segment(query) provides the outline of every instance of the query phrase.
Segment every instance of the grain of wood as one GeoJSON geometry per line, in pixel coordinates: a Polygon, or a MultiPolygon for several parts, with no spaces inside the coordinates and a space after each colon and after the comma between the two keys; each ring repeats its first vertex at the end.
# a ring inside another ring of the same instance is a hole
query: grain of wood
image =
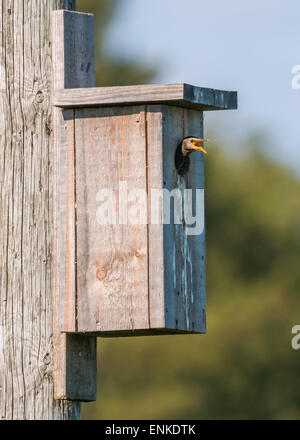
{"type": "MultiPolygon", "coordinates": [[[[54,165],[55,208],[54,213],[56,229],[55,241],[56,245],[54,259],[56,264],[54,294],[54,398],[59,399],[69,399],[81,401],[87,401],[96,400],[97,388],[97,360],[96,337],[76,335],[68,336],[62,333],[63,328],[76,332],[76,250],[75,183],[74,110],[63,110],[54,108],[54,150],[55,156],[54,165]]],[[[95,83],[94,58],[94,43],[93,16],[89,14],[83,14],[70,11],[54,11],[52,15],[53,55],[53,76],[54,88],[59,87],[92,87],[95,83]]]]}
{"type": "Polygon", "coordinates": [[[95,87],[94,23],[94,18],[92,14],[85,14],[72,11],[54,11],[52,15],[53,53],[53,64],[55,68],[53,77],[54,85],[53,89],[55,94],[57,89],[70,89],[95,87]]]}
{"type": "MultiPolygon", "coordinates": [[[[204,236],[204,231],[199,235],[187,235],[187,223],[174,224],[174,204],[171,204],[171,223],[163,225],[164,245],[164,284],[166,328],[184,330],[188,332],[197,332],[202,333],[206,332],[205,317],[206,306],[205,299],[205,268],[204,249],[205,245],[204,236]]],[[[193,153],[190,157],[190,165],[189,170],[185,176],[181,176],[177,173],[174,163],[175,150],[185,136],[203,137],[203,117],[201,112],[166,106],[162,106],[163,126],[162,130],[163,146],[163,175],[164,187],[171,191],[179,191],[183,204],[182,215],[184,219],[184,208],[187,204],[185,189],[195,190],[204,188],[204,172],[203,155],[199,153],[193,153]]]]}
{"type": "Polygon", "coordinates": [[[77,208],[77,268],[78,332],[97,332],[143,329],[149,328],[148,304],[147,239],[147,217],[142,224],[132,224],[130,220],[130,209],[127,214],[125,199],[130,196],[130,192],[138,189],[146,191],[146,148],[145,125],[145,106],[124,108],[105,108],[76,110],[75,127],[76,174],[77,178],[76,190],[77,208]],[[101,224],[101,217],[98,211],[106,200],[100,196],[103,190],[113,191],[115,201],[112,206],[116,208],[116,219],[119,224],[101,224]],[[118,190],[126,182],[123,195],[118,190]]]}
{"type": "MultiPolygon", "coordinates": [[[[54,316],[58,321],[58,337],[64,338],[66,335],[61,335],[61,331],[64,327],[70,331],[76,331],[76,270],[75,255],[76,249],[75,240],[76,242],[75,195],[75,166],[74,135],[75,127],[73,110],[65,110],[63,113],[59,111],[60,124],[55,125],[54,130],[58,129],[57,135],[60,135],[60,141],[55,146],[57,157],[56,166],[59,181],[57,183],[58,187],[57,204],[57,223],[58,230],[57,255],[56,259],[58,267],[58,285],[53,294],[59,296],[60,304],[59,314],[54,316]],[[63,324],[59,319],[64,318],[63,324]]],[[[63,375],[66,374],[66,370],[57,371],[57,374],[63,375]]],[[[61,357],[62,353],[58,352],[56,356],[61,357]]]]}
{"type": "Polygon", "coordinates": [[[52,128],[51,106],[52,102],[52,78],[50,16],[52,9],[73,9],[76,3],[71,0],[28,0],[24,1],[0,0],[0,15],[2,25],[0,35],[0,189],[0,327],[0,418],[5,420],[18,419],[72,419],[80,417],[80,404],[67,401],[55,401],[53,390],[53,326],[52,322],[53,258],[53,194],[52,179],[53,165],[51,136],[52,128]]]}
{"type": "MultiPolygon", "coordinates": [[[[190,170],[188,174],[187,187],[193,189],[201,189],[204,191],[199,192],[201,202],[198,206],[198,217],[202,219],[200,224],[201,230],[198,234],[186,236],[186,243],[188,250],[188,257],[191,264],[190,280],[188,280],[190,292],[188,296],[189,305],[188,316],[190,327],[195,332],[206,333],[206,251],[205,228],[205,208],[204,199],[205,177],[204,162],[206,158],[202,153],[193,153],[190,157],[190,170]]],[[[194,110],[184,109],[185,135],[191,135],[203,138],[204,136],[203,114],[201,115],[194,110]]],[[[196,212],[195,198],[194,196],[192,206],[193,212],[196,212]]]]}
{"type": "Polygon", "coordinates": [[[163,236],[162,213],[162,206],[159,192],[164,187],[163,168],[163,114],[161,104],[154,106],[147,106],[147,144],[148,166],[148,199],[149,213],[148,217],[149,221],[148,232],[149,288],[149,310],[151,327],[158,328],[165,328],[165,307],[164,270],[164,253],[163,236]],[[151,206],[151,192],[153,195],[153,190],[159,190],[157,194],[161,210],[156,202],[151,206]]]}
{"type": "MultiPolygon", "coordinates": [[[[170,216],[171,224],[149,224],[149,297],[151,320],[151,328],[163,328],[191,332],[205,333],[205,262],[202,258],[205,254],[205,249],[204,231],[199,235],[188,236],[185,224],[174,225],[174,205],[171,204],[170,216]]],[[[189,189],[194,191],[193,210],[195,214],[195,190],[204,189],[204,162],[202,154],[194,154],[190,156],[190,167],[186,176],[180,177],[175,168],[174,158],[176,149],[184,137],[188,135],[203,137],[203,117],[202,112],[161,105],[162,106],[147,106],[148,152],[148,184],[149,190],[165,188],[172,192],[179,190],[183,204],[183,214],[187,201],[184,196],[184,190],[189,189]]]]}
{"type": "Polygon", "coordinates": [[[201,110],[216,110],[237,109],[237,92],[226,91],[197,87],[182,83],[180,84],[161,84],[132,86],[112,87],[83,88],[65,90],[67,89],[54,90],[54,105],[65,108],[72,107],[83,107],[105,105],[129,105],[151,103],[164,103],[170,105],[179,106],[201,110]]]}
{"type": "MultiPolygon", "coordinates": [[[[75,158],[67,166],[72,168],[68,173],[77,177],[75,194],[77,218],[76,245],[77,275],[77,291],[76,298],[77,322],[76,331],[104,336],[119,336],[165,334],[176,332],[205,333],[205,260],[204,199],[204,163],[203,154],[195,153],[190,156],[190,167],[186,175],[181,177],[177,172],[174,161],[176,149],[186,135],[203,136],[203,112],[162,105],[75,109],[75,137],[72,129],[68,133],[67,145],[71,145],[71,151],[75,150],[75,158]],[[172,195],[177,190],[183,203],[180,209],[183,215],[188,204],[186,189],[193,190],[193,216],[196,212],[195,190],[200,191],[200,201],[197,206],[197,213],[203,221],[200,233],[190,236],[187,229],[192,226],[184,222],[175,225],[174,206],[166,197],[165,216],[167,207],[171,207],[170,223],[163,224],[163,218],[153,215],[159,199],[154,201],[154,193],[159,196],[164,187],[172,195]],[[130,211],[129,192],[138,189],[148,192],[142,205],[146,208],[144,224],[131,225],[128,215],[130,211]],[[120,185],[126,185],[125,195],[120,196],[120,185]],[[114,212],[102,209],[107,201],[114,212]],[[108,223],[101,223],[104,214],[108,223]]],[[[64,330],[70,333],[67,322],[71,314],[67,307],[64,311],[64,330]]],[[[74,281],[71,276],[68,280],[70,293],[74,281]]],[[[68,198],[68,204],[75,205],[72,196],[68,198]]],[[[69,119],[65,112],[66,124],[69,119]]]]}

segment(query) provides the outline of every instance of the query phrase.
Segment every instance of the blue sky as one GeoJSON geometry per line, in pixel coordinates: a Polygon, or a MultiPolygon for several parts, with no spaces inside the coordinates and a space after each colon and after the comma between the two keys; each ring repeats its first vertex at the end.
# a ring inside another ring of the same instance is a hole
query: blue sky
{"type": "Polygon", "coordinates": [[[110,29],[109,48],[116,54],[158,66],[159,72],[155,82],[186,82],[194,85],[229,90],[237,90],[239,94],[239,110],[231,112],[206,112],[206,120],[209,126],[218,127],[226,144],[237,144],[251,132],[267,133],[269,141],[262,148],[277,159],[290,165],[300,173],[300,90],[293,90],[291,85],[292,77],[291,68],[300,63],[300,0],[205,0],[120,0],[120,7],[110,29]]]}

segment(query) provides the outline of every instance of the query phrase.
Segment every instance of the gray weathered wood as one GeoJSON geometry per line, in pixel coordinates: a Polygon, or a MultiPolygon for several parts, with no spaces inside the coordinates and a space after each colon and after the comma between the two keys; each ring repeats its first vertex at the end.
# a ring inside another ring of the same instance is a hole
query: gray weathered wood
{"type": "MultiPolygon", "coordinates": [[[[164,278],[165,274],[164,265],[163,224],[157,218],[148,227],[148,254],[149,267],[148,271],[149,281],[149,312],[151,325],[155,328],[164,328],[165,324],[165,301],[164,278]]],[[[151,197],[151,189],[160,189],[164,187],[163,168],[163,117],[162,106],[157,105],[155,106],[147,106],[147,140],[150,148],[147,148],[148,168],[148,197],[151,197]]],[[[151,205],[148,201],[149,209],[148,217],[150,221],[156,214],[151,208],[151,205]]],[[[158,214],[162,219],[162,205],[158,214]]]]}
{"type": "MultiPolygon", "coordinates": [[[[206,332],[205,319],[205,251],[204,230],[198,235],[187,235],[187,224],[175,225],[171,213],[171,224],[153,224],[151,206],[152,190],[160,190],[164,187],[170,190],[179,189],[183,199],[185,188],[204,190],[204,163],[202,153],[194,153],[190,159],[190,169],[185,177],[180,177],[175,168],[174,158],[177,147],[188,133],[199,137],[203,135],[203,112],[162,105],[75,109],[73,115],[66,110],[64,114],[66,124],[75,122],[75,136],[72,128],[66,131],[67,138],[66,145],[71,145],[71,151],[75,150],[75,159],[67,164],[72,169],[64,173],[76,176],[75,196],[77,228],[74,237],[77,264],[76,279],[76,330],[67,326],[74,309],[72,301],[68,302],[70,306],[63,309],[64,316],[62,320],[66,332],[92,333],[101,336],[127,336],[178,333],[202,333],[206,332]],[[120,211],[125,217],[124,197],[119,197],[119,182],[126,182],[128,192],[137,189],[147,190],[149,196],[145,198],[145,224],[123,224],[119,217],[120,211]],[[111,190],[116,198],[111,206],[116,207],[114,221],[110,224],[99,224],[98,211],[104,200],[100,198],[100,190],[111,190]]],[[[67,288],[71,293],[74,279],[66,277],[67,288]]],[[[71,196],[67,203],[75,204],[71,196]]]]}
{"type": "Polygon", "coordinates": [[[102,225],[97,222],[97,208],[101,205],[98,194],[102,190],[112,190],[116,196],[116,213],[119,218],[119,209],[125,215],[124,199],[119,196],[119,182],[126,181],[128,193],[136,188],[146,190],[146,164],[145,107],[140,107],[75,110],[76,167],[77,237],[77,294],[78,332],[131,330],[149,328],[148,305],[147,244],[147,217],[144,224],[138,225],[125,224],[118,225],[108,224],[102,225]]]}
{"type": "Polygon", "coordinates": [[[80,417],[80,403],[54,400],[53,383],[53,326],[52,322],[53,258],[53,189],[52,180],[53,164],[51,134],[52,130],[52,78],[50,16],[51,10],[60,8],[73,9],[76,5],[74,0],[28,0],[24,1],[0,0],[0,172],[0,330],[0,420],[21,419],[72,419],[80,417]]]}
{"type": "MultiPolygon", "coordinates": [[[[187,278],[187,288],[185,291],[185,297],[188,301],[185,303],[186,315],[189,321],[189,327],[194,331],[202,333],[206,333],[206,262],[205,217],[205,205],[204,201],[200,205],[204,212],[197,213],[202,216],[203,222],[203,229],[200,234],[192,235],[187,235],[187,239],[188,255],[187,264],[190,264],[190,278],[187,278]],[[195,262],[192,267],[191,262],[195,262]]],[[[206,156],[202,154],[194,154],[190,158],[190,170],[188,174],[186,183],[188,188],[197,189],[203,189],[202,193],[204,198],[205,179],[204,164],[206,156]]],[[[204,138],[204,129],[203,114],[199,117],[199,113],[193,110],[184,109],[185,135],[192,133],[199,137],[204,138]]],[[[195,213],[195,199],[193,199],[193,210],[195,213]]]]}
{"type": "Polygon", "coordinates": [[[216,110],[237,109],[237,92],[224,91],[206,88],[197,87],[186,84],[155,84],[153,85],[124,86],[120,87],[102,87],[83,89],[65,89],[55,90],[54,95],[54,105],[65,108],[72,107],[81,107],[111,105],[129,105],[151,103],[163,103],[171,105],[201,110],[216,110]]]}
{"type": "Polygon", "coordinates": [[[52,15],[53,50],[54,82],[54,95],[58,89],[71,89],[93,87],[95,86],[95,66],[94,43],[94,18],[92,14],[85,14],[66,10],[64,11],[55,11],[52,15]]]}
{"type": "MultiPolygon", "coordinates": [[[[75,153],[73,140],[75,127],[74,128],[73,110],[62,111],[56,108],[54,112],[54,139],[55,164],[54,171],[56,192],[55,197],[56,253],[55,257],[56,267],[54,298],[54,388],[56,399],[66,399],[84,401],[96,400],[97,384],[97,360],[96,337],[74,335],[68,336],[60,331],[64,328],[70,331],[76,331],[76,253],[75,178],[75,153]]],[[[54,88],[71,87],[92,87],[95,83],[94,58],[94,46],[93,15],[67,11],[54,11],[52,15],[53,55],[53,74],[54,88]]]]}
{"type": "MultiPolygon", "coordinates": [[[[149,266],[150,276],[149,284],[150,288],[151,324],[155,327],[161,323],[163,314],[163,323],[166,328],[173,329],[177,328],[185,331],[202,333],[206,332],[205,315],[206,304],[205,293],[205,230],[199,235],[186,235],[186,225],[177,225],[171,222],[171,224],[161,225],[150,225],[149,248],[149,259],[151,263],[149,266]],[[163,290],[164,295],[160,295],[163,290]]],[[[174,166],[174,151],[185,136],[191,135],[203,138],[203,121],[202,112],[166,106],[149,106],[147,114],[149,147],[148,152],[150,162],[148,185],[153,188],[164,187],[170,191],[179,189],[184,201],[184,189],[204,189],[204,159],[202,154],[193,153],[190,157],[190,169],[186,176],[180,178],[174,166]]],[[[174,218],[174,210],[171,208],[171,219],[174,218]]]]}
{"type": "MultiPolygon", "coordinates": [[[[205,258],[205,230],[198,235],[188,235],[186,222],[177,225],[172,222],[163,226],[164,240],[165,308],[167,328],[177,328],[192,332],[205,333],[206,329],[205,258]]],[[[162,112],[164,121],[163,128],[163,174],[164,186],[170,191],[178,189],[182,195],[183,205],[186,205],[184,190],[189,189],[204,189],[204,157],[202,153],[193,153],[190,157],[190,165],[189,172],[184,176],[180,176],[176,171],[175,167],[170,165],[174,159],[174,150],[185,136],[203,137],[203,118],[202,113],[197,111],[164,106],[162,112]]],[[[171,209],[171,219],[174,214],[174,209],[171,209]]],[[[195,202],[193,206],[195,211],[195,202]]]]}

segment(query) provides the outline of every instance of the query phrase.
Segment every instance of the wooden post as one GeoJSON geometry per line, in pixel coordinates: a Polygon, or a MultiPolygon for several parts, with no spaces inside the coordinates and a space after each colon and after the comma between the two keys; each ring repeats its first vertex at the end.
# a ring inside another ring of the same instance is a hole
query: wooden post
{"type": "Polygon", "coordinates": [[[0,257],[0,419],[76,419],[80,417],[80,402],[54,401],[53,380],[53,326],[52,322],[53,258],[53,189],[52,180],[53,166],[52,143],[52,78],[50,16],[53,9],[75,9],[75,0],[0,0],[0,14],[2,27],[0,34],[0,257]]]}

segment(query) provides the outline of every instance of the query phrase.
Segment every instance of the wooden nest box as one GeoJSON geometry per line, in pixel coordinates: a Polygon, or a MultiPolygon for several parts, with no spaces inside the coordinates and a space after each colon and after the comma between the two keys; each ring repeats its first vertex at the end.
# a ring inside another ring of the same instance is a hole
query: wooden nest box
{"type": "Polygon", "coordinates": [[[119,87],[55,89],[54,94],[54,105],[59,109],[55,127],[57,178],[56,208],[58,272],[57,292],[60,308],[60,326],[62,332],[87,334],[99,336],[126,336],[206,332],[205,253],[204,201],[204,156],[198,152],[190,154],[188,168],[184,174],[178,173],[175,161],[176,150],[186,136],[203,137],[203,111],[237,109],[237,93],[196,87],[184,84],[119,87]],[[194,225],[187,220],[194,216],[196,220],[194,225]]]}

